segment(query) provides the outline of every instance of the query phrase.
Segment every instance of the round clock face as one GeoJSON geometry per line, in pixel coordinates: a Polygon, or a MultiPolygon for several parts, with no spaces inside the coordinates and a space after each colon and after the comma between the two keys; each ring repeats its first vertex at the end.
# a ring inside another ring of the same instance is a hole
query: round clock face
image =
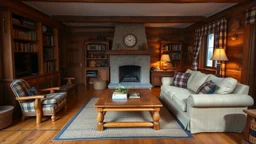
{"type": "Polygon", "coordinates": [[[132,34],[127,34],[124,38],[124,42],[125,46],[130,47],[134,47],[135,46],[137,41],[136,37],[132,34]]]}

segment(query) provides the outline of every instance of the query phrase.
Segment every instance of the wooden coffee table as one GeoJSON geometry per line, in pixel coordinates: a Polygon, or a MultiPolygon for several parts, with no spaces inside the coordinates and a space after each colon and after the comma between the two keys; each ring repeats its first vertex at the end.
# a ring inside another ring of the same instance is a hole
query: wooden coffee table
{"type": "Polygon", "coordinates": [[[129,99],[128,97],[126,101],[118,101],[112,100],[112,93],[115,91],[107,88],[104,93],[99,99],[95,105],[96,108],[98,113],[97,118],[98,123],[97,125],[97,129],[102,132],[104,128],[111,127],[153,127],[154,130],[159,130],[160,128],[160,122],[159,124],[160,116],[159,112],[162,105],[161,103],[156,96],[152,95],[152,93],[147,89],[139,89],[129,90],[129,93],[134,92],[136,92],[140,94],[140,98],[136,99],[129,99]],[[119,111],[117,112],[126,111],[148,111],[150,112],[153,119],[153,122],[104,122],[104,115],[109,111],[119,111]]]}

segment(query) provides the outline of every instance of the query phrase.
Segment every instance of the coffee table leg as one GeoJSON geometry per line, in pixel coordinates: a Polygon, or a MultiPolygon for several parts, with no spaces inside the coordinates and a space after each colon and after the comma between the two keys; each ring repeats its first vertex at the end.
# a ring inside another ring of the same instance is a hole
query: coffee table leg
{"type": "Polygon", "coordinates": [[[98,111],[97,120],[98,121],[97,128],[98,131],[103,131],[103,125],[104,115],[102,109],[103,108],[98,108],[97,111],[98,111]]]}
{"type": "Polygon", "coordinates": [[[160,128],[160,121],[159,123],[160,117],[160,113],[159,115],[160,108],[155,108],[153,114],[153,119],[154,123],[153,121],[154,124],[153,129],[155,130],[159,130],[160,128]]]}

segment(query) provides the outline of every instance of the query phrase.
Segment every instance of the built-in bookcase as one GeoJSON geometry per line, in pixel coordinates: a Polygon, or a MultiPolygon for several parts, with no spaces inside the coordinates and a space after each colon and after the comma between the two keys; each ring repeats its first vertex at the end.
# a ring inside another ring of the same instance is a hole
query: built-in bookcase
{"type": "Polygon", "coordinates": [[[54,71],[58,70],[57,62],[58,60],[58,51],[57,34],[57,30],[51,27],[46,25],[42,25],[42,31],[43,37],[42,35],[43,53],[43,60],[44,66],[43,64],[44,73],[54,72],[54,71]]]}

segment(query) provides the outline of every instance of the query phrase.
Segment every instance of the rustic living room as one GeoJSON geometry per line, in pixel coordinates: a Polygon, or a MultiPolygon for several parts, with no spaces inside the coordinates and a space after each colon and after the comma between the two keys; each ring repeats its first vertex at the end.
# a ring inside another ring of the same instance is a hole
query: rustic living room
{"type": "Polygon", "coordinates": [[[256,0],[101,0],[0,0],[0,133],[0,143],[84,143],[88,144],[105,143],[156,143],[167,144],[171,143],[192,144],[256,144],[256,112],[255,108],[256,90],[256,77],[254,72],[256,68],[256,0]]]}

